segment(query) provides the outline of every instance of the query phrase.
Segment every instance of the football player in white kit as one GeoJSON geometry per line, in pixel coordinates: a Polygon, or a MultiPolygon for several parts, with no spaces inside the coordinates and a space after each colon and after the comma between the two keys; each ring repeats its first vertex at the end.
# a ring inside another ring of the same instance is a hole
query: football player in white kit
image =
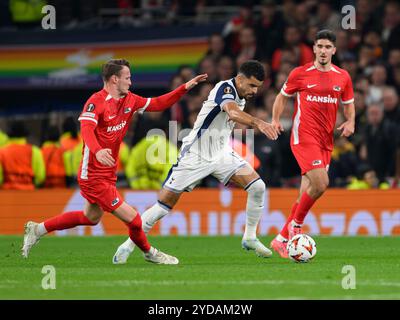
{"type": "MultiPolygon", "coordinates": [[[[257,239],[256,232],[257,226],[264,208],[265,194],[265,184],[249,163],[240,157],[228,144],[235,122],[257,128],[270,139],[276,140],[278,136],[277,130],[270,124],[243,111],[246,101],[254,97],[258,89],[263,83],[265,76],[263,66],[257,61],[251,60],[242,64],[236,77],[216,84],[203,104],[192,130],[188,136],[184,138],[177,163],[172,166],[160,192],[156,203],[141,215],[143,229],[147,234],[155,223],[170,212],[184,191],[190,191],[205,177],[212,175],[225,184],[232,182],[243,188],[248,194],[246,209],[246,224],[241,246],[247,250],[254,250],[259,257],[270,257],[273,253],[257,239]]],[[[129,239],[119,246],[113,258],[113,264],[124,264],[136,245],[129,239]]]]}

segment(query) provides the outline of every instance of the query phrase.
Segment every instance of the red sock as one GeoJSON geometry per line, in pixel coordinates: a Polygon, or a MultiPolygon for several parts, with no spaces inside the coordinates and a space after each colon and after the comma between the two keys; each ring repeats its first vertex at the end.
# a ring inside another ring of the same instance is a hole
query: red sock
{"type": "Polygon", "coordinates": [[[141,218],[139,214],[137,214],[133,220],[129,223],[127,223],[127,225],[129,229],[129,236],[132,241],[144,252],[148,252],[149,251],[151,246],[150,245],[144,232],[142,228],[142,222],[141,218]]]}
{"type": "Polygon", "coordinates": [[[280,232],[280,235],[285,238],[288,239],[289,236],[288,231],[288,224],[293,220],[298,204],[297,200],[293,205],[291,211],[290,215],[288,217],[284,226],[280,232]]]}
{"type": "Polygon", "coordinates": [[[72,211],[70,212],[66,212],[49,219],[44,222],[44,225],[47,231],[50,232],[56,230],[62,230],[72,228],[79,225],[96,225],[91,221],[84,215],[83,211],[72,211]]]}
{"type": "Polygon", "coordinates": [[[294,218],[295,223],[299,224],[299,225],[303,224],[305,218],[308,212],[315,202],[316,200],[310,197],[307,192],[304,192],[301,197],[300,201],[297,207],[294,218]]]}

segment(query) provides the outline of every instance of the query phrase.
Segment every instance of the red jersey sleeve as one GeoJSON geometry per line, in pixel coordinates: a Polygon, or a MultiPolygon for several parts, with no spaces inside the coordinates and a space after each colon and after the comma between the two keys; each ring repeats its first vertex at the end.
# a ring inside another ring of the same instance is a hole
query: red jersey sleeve
{"type": "Polygon", "coordinates": [[[352,81],[350,75],[346,72],[347,79],[346,84],[343,91],[341,96],[341,100],[342,104],[349,104],[354,102],[354,97],[352,81]]]}
{"type": "Polygon", "coordinates": [[[102,148],[99,144],[97,140],[96,136],[94,132],[98,122],[99,117],[103,111],[103,105],[94,97],[90,97],[85,104],[81,113],[78,119],[81,123],[81,132],[84,143],[88,146],[90,151],[95,154],[102,148]]]}
{"type": "Polygon", "coordinates": [[[97,125],[99,117],[102,113],[103,109],[102,105],[98,102],[96,98],[92,97],[90,97],[87,102],[86,102],[80,115],[78,119],[80,121],[89,121],[93,122],[97,125]]]}
{"type": "Polygon", "coordinates": [[[145,111],[153,112],[162,111],[169,108],[175,104],[187,91],[185,88],[185,83],[174,90],[161,96],[152,98],[145,98],[131,93],[131,97],[135,98],[135,105],[139,113],[143,113],[145,111]]]}
{"type": "Polygon", "coordinates": [[[292,97],[300,88],[298,78],[299,72],[299,68],[295,68],[295,69],[291,71],[288,77],[281,90],[281,94],[288,97],[292,97]]]}

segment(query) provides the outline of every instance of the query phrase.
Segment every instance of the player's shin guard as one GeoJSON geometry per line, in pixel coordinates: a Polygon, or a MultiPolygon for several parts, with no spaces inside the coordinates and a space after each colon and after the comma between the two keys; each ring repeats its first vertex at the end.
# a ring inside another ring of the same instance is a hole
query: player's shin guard
{"type": "Polygon", "coordinates": [[[247,203],[246,210],[246,223],[245,232],[243,238],[247,240],[256,238],[256,232],[257,226],[262,214],[264,209],[265,197],[265,184],[260,177],[249,184],[245,189],[248,193],[247,203]]]}
{"type": "Polygon", "coordinates": [[[90,220],[85,216],[83,211],[73,211],[69,212],[64,213],[44,221],[44,223],[39,225],[38,228],[39,235],[42,235],[46,233],[51,232],[55,230],[60,230],[69,229],[79,225],[93,225],[97,224],[90,220]]]}
{"type": "Polygon", "coordinates": [[[133,220],[129,223],[127,223],[127,225],[129,229],[129,236],[132,241],[144,252],[148,252],[149,251],[151,247],[144,232],[142,228],[142,222],[141,218],[139,214],[137,214],[133,220]]]}

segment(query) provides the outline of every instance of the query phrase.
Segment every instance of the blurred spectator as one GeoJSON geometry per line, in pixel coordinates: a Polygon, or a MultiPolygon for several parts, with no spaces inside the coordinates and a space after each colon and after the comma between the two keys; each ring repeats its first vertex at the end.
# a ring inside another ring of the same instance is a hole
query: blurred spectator
{"type": "Polygon", "coordinates": [[[63,128],[63,132],[60,138],[60,143],[61,147],[65,150],[70,150],[74,149],[77,145],[82,143],[82,140],[79,133],[78,132],[78,125],[74,118],[72,117],[67,117],[64,121],[62,127],[63,128]]]}
{"type": "Polygon", "coordinates": [[[368,0],[357,0],[356,5],[356,29],[361,31],[364,32],[370,29],[376,29],[378,28],[378,24],[373,14],[374,10],[374,3],[368,0]]]}
{"type": "Polygon", "coordinates": [[[231,57],[227,56],[223,56],[218,60],[217,65],[217,72],[218,80],[220,81],[227,80],[233,78],[236,74],[236,70],[234,61],[231,57]]]}
{"type": "Polygon", "coordinates": [[[45,166],[41,152],[39,148],[26,142],[28,132],[24,123],[19,121],[16,121],[11,124],[8,133],[9,139],[8,143],[4,147],[0,148],[0,184],[3,189],[26,190],[32,190],[43,183],[46,175],[45,166]]]}
{"type": "Polygon", "coordinates": [[[47,5],[47,1],[43,0],[9,0],[9,7],[14,25],[21,29],[32,28],[40,28],[41,26],[40,21],[42,20],[43,16],[41,11],[44,6],[47,5]]]}
{"type": "Polygon", "coordinates": [[[285,22],[280,11],[276,10],[276,5],[274,0],[263,0],[262,3],[261,12],[261,16],[255,25],[257,44],[258,47],[262,52],[263,57],[270,60],[274,51],[282,44],[283,40],[283,36],[282,31],[285,27],[285,22]]]}
{"type": "Polygon", "coordinates": [[[374,66],[372,70],[371,79],[371,84],[369,87],[369,91],[367,97],[367,104],[380,102],[382,99],[383,90],[387,83],[387,72],[385,66],[381,64],[377,64],[379,65],[374,66]]]}
{"type": "Polygon", "coordinates": [[[191,79],[195,76],[195,72],[194,70],[191,66],[187,65],[181,65],[178,69],[177,73],[182,79],[184,83],[190,80],[191,79]]]}
{"type": "Polygon", "coordinates": [[[69,154],[70,156],[70,152],[66,152],[60,145],[58,141],[59,141],[60,135],[58,128],[54,126],[50,126],[46,132],[46,141],[42,145],[41,150],[45,165],[46,174],[46,178],[43,187],[48,188],[66,188],[70,184],[69,182],[72,176],[72,169],[69,154]]]}
{"type": "Polygon", "coordinates": [[[8,141],[8,137],[6,133],[1,130],[0,131],[0,147],[4,146],[8,141]]]}
{"type": "Polygon", "coordinates": [[[208,44],[208,49],[206,53],[206,57],[210,57],[211,58],[215,61],[217,61],[223,56],[227,54],[225,47],[225,43],[223,38],[221,34],[217,33],[215,33],[210,36],[209,35],[208,44]]]}
{"type": "Polygon", "coordinates": [[[199,66],[199,74],[204,74],[204,73],[208,74],[207,82],[214,84],[216,84],[218,79],[216,61],[212,58],[208,56],[206,56],[200,61],[199,66]]]}
{"type": "Polygon", "coordinates": [[[207,100],[208,97],[211,90],[212,90],[213,86],[212,84],[205,82],[206,83],[199,84],[199,92],[198,97],[199,95],[199,100],[203,101],[207,100]]]}
{"type": "MultiPolygon", "coordinates": [[[[384,112],[382,104],[370,104],[367,109],[367,123],[365,135],[365,154],[361,154],[361,159],[366,161],[375,171],[380,181],[385,181],[385,177],[394,176],[394,165],[395,153],[396,133],[395,128],[392,123],[384,118],[384,112]]],[[[364,153],[362,149],[360,153],[364,153]]]]}
{"type": "Polygon", "coordinates": [[[276,76],[275,81],[275,89],[278,91],[282,88],[286,80],[287,80],[288,74],[283,72],[279,72],[276,76]]]}
{"type": "MultiPolygon", "coordinates": [[[[170,113],[169,118],[172,121],[176,121],[178,125],[182,123],[184,118],[186,118],[188,114],[186,106],[186,101],[185,103],[186,95],[168,110],[165,111],[170,113]]],[[[169,89],[170,87],[171,91],[175,89],[184,83],[183,78],[178,74],[171,79],[169,89]]]]}
{"type": "Polygon", "coordinates": [[[161,189],[163,183],[167,176],[172,164],[175,164],[178,156],[178,150],[176,146],[168,141],[163,135],[152,135],[144,138],[131,149],[125,172],[129,183],[130,188],[138,190],[157,190],[161,189]]]}
{"type": "Polygon", "coordinates": [[[349,50],[349,33],[345,30],[340,30],[336,32],[336,52],[334,56],[333,56],[335,64],[339,64],[343,61],[345,56],[353,55],[351,56],[356,60],[354,53],[349,50]]]}
{"type": "Polygon", "coordinates": [[[388,62],[391,67],[399,67],[400,65],[400,48],[396,49],[393,49],[389,51],[389,53],[388,62]]]}
{"type": "Polygon", "coordinates": [[[392,69],[393,74],[393,78],[394,84],[395,85],[398,92],[400,92],[400,66],[396,67],[392,69]]]}
{"type": "Polygon", "coordinates": [[[383,26],[381,35],[384,42],[386,51],[389,51],[393,49],[400,49],[400,6],[398,1],[389,1],[385,6],[385,11],[383,19],[383,26]]]}
{"type": "Polygon", "coordinates": [[[347,183],[347,177],[354,175],[356,173],[357,161],[357,155],[354,147],[352,143],[348,141],[347,137],[340,136],[339,131],[335,135],[334,150],[333,148],[329,171],[330,185],[333,187],[344,187],[347,183]]]}
{"type": "MultiPolygon", "coordinates": [[[[254,131],[254,153],[259,160],[261,164],[256,170],[262,179],[267,183],[268,187],[280,187],[281,183],[280,179],[281,175],[281,157],[279,143],[278,141],[270,140],[256,128],[254,131]]],[[[268,116],[268,112],[264,109],[258,108],[253,112],[253,116],[254,116],[265,121],[269,121],[268,116]]]]}
{"type": "Polygon", "coordinates": [[[371,66],[376,62],[373,48],[370,46],[363,44],[360,48],[358,52],[358,64],[360,69],[362,69],[364,74],[367,75],[371,72],[371,66]]]}
{"type": "MultiPolygon", "coordinates": [[[[292,50],[296,53],[299,58],[298,61],[298,65],[302,65],[314,60],[313,52],[308,46],[301,42],[301,37],[300,33],[296,27],[292,25],[293,26],[288,26],[285,30],[285,46],[288,50],[292,50]]],[[[272,62],[272,70],[276,72],[279,70],[282,60],[283,56],[282,52],[284,51],[282,49],[278,49],[273,53],[272,62]]]]}
{"type": "Polygon", "coordinates": [[[375,61],[379,60],[382,56],[383,54],[383,50],[381,42],[381,39],[377,31],[373,30],[369,30],[365,35],[363,41],[364,44],[372,49],[372,54],[375,61]]]}
{"type": "Polygon", "coordinates": [[[385,87],[383,90],[382,96],[382,100],[384,108],[384,117],[391,122],[396,125],[396,124],[400,125],[400,111],[399,98],[397,93],[394,87],[385,87]]]}
{"type": "Polygon", "coordinates": [[[295,25],[296,19],[295,21],[296,3],[294,0],[283,0],[282,3],[281,10],[283,14],[283,17],[286,23],[293,25],[295,25]]]}
{"type": "Polygon", "coordinates": [[[134,146],[145,137],[150,130],[155,128],[160,129],[164,131],[168,129],[168,117],[167,113],[159,112],[146,112],[137,116],[134,127],[134,133],[131,145],[134,146]]]}
{"type": "Polygon", "coordinates": [[[324,29],[329,29],[335,32],[339,30],[341,25],[341,16],[336,12],[332,9],[331,1],[323,0],[324,1],[319,1],[316,15],[312,20],[311,18],[311,23],[317,25],[319,29],[319,30],[324,29]]]}
{"type": "Polygon", "coordinates": [[[352,178],[350,182],[347,186],[347,189],[352,190],[358,190],[379,189],[388,189],[390,185],[386,182],[380,182],[376,175],[376,172],[368,165],[364,164],[360,166],[358,174],[359,178],[352,178]]]}
{"type": "Polygon", "coordinates": [[[306,34],[310,20],[309,7],[307,3],[301,1],[296,4],[294,14],[293,16],[294,20],[294,24],[301,34],[306,34]]]}
{"type": "Polygon", "coordinates": [[[346,53],[346,54],[340,57],[341,61],[340,66],[347,71],[352,79],[356,79],[357,75],[359,70],[358,69],[357,61],[355,55],[349,52],[346,53]]]}
{"type": "Polygon", "coordinates": [[[356,78],[354,88],[361,91],[366,95],[369,91],[369,88],[370,84],[368,78],[365,76],[361,75],[356,78]]]}
{"type": "Polygon", "coordinates": [[[236,59],[236,66],[238,69],[240,65],[249,60],[255,59],[259,59],[261,57],[261,53],[257,46],[256,38],[254,29],[250,27],[243,27],[239,34],[239,50],[236,59]]]}
{"type": "Polygon", "coordinates": [[[239,53],[240,47],[239,35],[241,30],[246,27],[252,27],[254,23],[253,17],[252,6],[251,1],[240,6],[238,15],[234,17],[226,23],[222,32],[222,36],[226,39],[226,43],[228,44],[229,52],[235,55],[239,53]]]}
{"type": "Polygon", "coordinates": [[[366,130],[367,122],[366,105],[365,96],[362,90],[358,89],[354,89],[354,96],[355,102],[354,100],[356,110],[355,123],[355,131],[354,135],[350,138],[352,142],[358,151],[364,139],[364,135],[366,130]]]}

